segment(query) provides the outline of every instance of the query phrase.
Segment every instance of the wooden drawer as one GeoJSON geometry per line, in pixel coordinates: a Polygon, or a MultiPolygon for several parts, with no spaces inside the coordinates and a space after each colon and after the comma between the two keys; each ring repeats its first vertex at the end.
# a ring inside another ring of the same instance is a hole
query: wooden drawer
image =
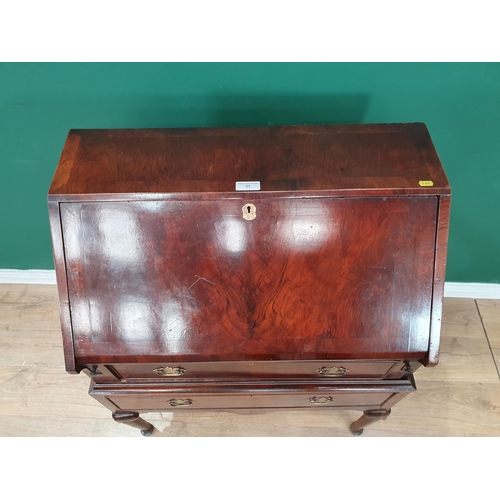
{"type": "Polygon", "coordinates": [[[415,389],[409,381],[372,384],[332,384],[320,385],[295,383],[276,387],[263,384],[244,384],[236,385],[224,384],[199,386],[157,386],[143,387],[131,385],[127,387],[119,386],[104,386],[94,385],[90,394],[100,400],[105,399],[121,410],[140,411],[163,411],[186,410],[219,409],[299,408],[341,407],[346,408],[380,408],[390,399],[394,397],[401,398],[415,389]]]}
{"type": "Polygon", "coordinates": [[[123,364],[105,365],[99,368],[103,374],[93,378],[97,381],[110,380],[110,375],[122,382],[132,382],[136,379],[150,379],[171,381],[185,379],[212,379],[217,380],[235,378],[261,378],[340,379],[357,379],[361,378],[378,379],[383,379],[387,372],[400,370],[405,364],[398,361],[341,361],[321,360],[319,361],[271,361],[237,362],[175,363],[123,364]]]}

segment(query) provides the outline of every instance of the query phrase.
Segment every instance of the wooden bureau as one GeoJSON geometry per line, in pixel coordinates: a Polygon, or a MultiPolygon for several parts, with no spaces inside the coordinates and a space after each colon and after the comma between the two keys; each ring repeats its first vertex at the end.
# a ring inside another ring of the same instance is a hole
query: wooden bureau
{"type": "Polygon", "coordinates": [[[413,373],[418,367],[437,364],[450,206],[450,187],[424,123],[411,124],[294,126],[249,128],[70,130],[48,196],[66,368],[69,373],[85,372],[91,377],[90,394],[113,412],[114,419],[136,427],[146,436],[154,429],[138,415],[143,412],[220,410],[236,412],[305,409],[358,409],[364,413],[350,428],[359,435],[367,424],[388,417],[391,407],[416,388],[413,373]]]}

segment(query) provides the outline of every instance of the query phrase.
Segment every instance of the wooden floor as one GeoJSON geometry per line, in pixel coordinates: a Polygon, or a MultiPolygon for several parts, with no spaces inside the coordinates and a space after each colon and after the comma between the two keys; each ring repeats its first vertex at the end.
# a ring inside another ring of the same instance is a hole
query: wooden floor
{"type": "MultiPolygon", "coordinates": [[[[139,431],[112,421],[110,412],[88,396],[89,378],[83,374],[70,376],[64,370],[56,287],[48,285],[0,285],[0,436],[123,436],[140,437],[139,431]]],[[[437,367],[418,370],[415,376],[418,390],[395,406],[389,419],[367,428],[363,436],[500,436],[500,300],[445,299],[440,363],[437,367]]],[[[300,411],[278,412],[249,416],[226,413],[151,413],[146,416],[156,427],[155,436],[350,436],[348,425],[359,416],[359,412],[338,410],[330,412],[300,411]]]]}

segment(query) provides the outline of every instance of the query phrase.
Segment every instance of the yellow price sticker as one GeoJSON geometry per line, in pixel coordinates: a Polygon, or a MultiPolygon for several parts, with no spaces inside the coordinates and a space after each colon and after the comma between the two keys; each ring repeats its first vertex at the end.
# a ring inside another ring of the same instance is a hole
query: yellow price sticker
{"type": "Polygon", "coordinates": [[[419,180],[419,185],[423,187],[426,187],[433,186],[433,181],[429,180],[421,180],[420,182],[419,180]]]}

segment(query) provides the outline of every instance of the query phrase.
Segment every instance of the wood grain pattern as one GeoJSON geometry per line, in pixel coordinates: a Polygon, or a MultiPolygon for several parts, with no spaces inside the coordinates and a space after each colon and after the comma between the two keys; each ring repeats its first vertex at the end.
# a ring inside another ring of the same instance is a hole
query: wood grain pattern
{"type": "Polygon", "coordinates": [[[442,318],[442,305],[444,290],[449,227],[450,218],[451,196],[440,196],[438,204],[438,214],[436,238],[433,289],[432,308],[428,354],[423,363],[426,366],[433,366],[437,365],[439,358],[439,353],[440,337],[442,318]]]}
{"type": "Polygon", "coordinates": [[[345,384],[324,382],[319,386],[311,383],[295,382],[277,387],[268,381],[267,383],[238,384],[230,383],[204,383],[191,386],[187,383],[162,386],[155,385],[145,386],[136,384],[92,385],[89,393],[98,400],[105,398],[123,411],[151,411],[155,412],[172,409],[173,405],[177,411],[192,411],[212,409],[234,409],[289,408],[289,409],[337,407],[344,408],[356,408],[362,410],[392,406],[389,402],[396,393],[405,396],[415,390],[408,381],[380,381],[374,384],[368,383],[345,384]]]}
{"type": "Polygon", "coordinates": [[[451,376],[456,382],[483,383],[495,384],[498,380],[498,376],[491,358],[491,354],[477,310],[474,299],[463,299],[447,298],[441,333],[441,351],[440,355],[441,361],[438,366],[428,370],[418,370],[419,390],[422,381],[436,383],[440,381],[445,382],[449,381],[451,376]]]}
{"type": "MultiPolygon", "coordinates": [[[[88,377],[67,375],[62,365],[64,361],[57,307],[57,288],[51,285],[0,285],[0,351],[6,364],[0,368],[0,436],[121,436],[140,437],[140,433],[112,421],[109,411],[87,395],[88,377]],[[23,350],[31,344],[38,349],[38,355],[30,360],[23,350]],[[59,359],[51,366],[50,360],[55,357],[51,349],[58,349],[59,359]],[[14,330],[20,341],[5,340],[14,330]],[[37,381],[34,373],[46,363],[37,381]]],[[[443,310],[442,356],[438,367],[418,371],[418,390],[395,406],[389,419],[371,427],[365,432],[373,436],[500,436],[500,380],[493,376],[496,372],[492,357],[485,356],[489,348],[474,301],[467,299],[445,299],[443,310]]],[[[148,414],[148,419],[157,429],[153,435],[159,437],[188,436],[349,436],[349,423],[359,417],[359,412],[351,410],[327,411],[297,410],[248,415],[222,412],[165,412],[148,414]]],[[[500,315],[498,301],[480,300],[479,304],[488,335],[494,338],[500,315]],[[494,330],[487,331],[490,324],[494,330]],[[482,312],[488,306],[487,314],[482,312]]]]}
{"type": "Polygon", "coordinates": [[[216,199],[223,193],[233,193],[236,181],[259,180],[263,192],[284,192],[317,194],[327,191],[330,196],[348,189],[352,195],[366,195],[367,190],[377,195],[412,194],[449,194],[450,189],[425,124],[411,124],[289,126],[285,127],[195,129],[77,130],[70,132],[71,143],[64,152],[49,193],[51,199],[77,199],[83,195],[95,199],[119,199],[120,194],[136,193],[138,199],[152,193],[169,193],[173,200],[178,194],[195,193],[216,194],[216,199]],[[69,171],[67,159],[74,154],[74,136],[81,139],[69,171]],[[433,181],[433,186],[428,187],[418,184],[422,181],[433,181]]]}
{"type": "Polygon", "coordinates": [[[40,285],[33,289],[28,285],[18,285],[14,287],[0,286],[0,367],[19,366],[47,366],[64,367],[64,361],[61,357],[61,335],[54,335],[54,325],[59,323],[58,298],[53,285],[40,285]],[[39,355],[43,350],[43,356],[39,355]]]}
{"type": "Polygon", "coordinates": [[[76,362],[82,364],[123,362],[311,359],[382,359],[421,358],[427,352],[432,290],[437,197],[425,197],[310,200],[263,200],[257,203],[258,217],[249,223],[241,218],[242,201],[234,200],[217,203],[191,202],[63,203],[61,211],[76,362]]]}
{"type": "Polygon", "coordinates": [[[84,370],[93,380],[90,393],[113,413],[115,420],[149,429],[137,411],[162,410],[168,405],[160,395],[178,391],[184,403],[194,395],[200,408],[301,408],[307,392],[311,401],[369,411],[354,426],[359,431],[369,415],[388,416],[390,407],[415,388],[411,371],[424,364],[437,365],[449,213],[449,184],[424,124],[268,127],[249,129],[71,130],[48,195],[60,304],[66,366],[70,374],[84,370]],[[333,382],[272,368],[271,363],[298,361],[398,361],[399,367],[384,375],[363,381],[354,376],[333,382]],[[218,362],[217,377],[201,376],[190,379],[145,381],[130,372],[124,380],[122,364],[191,363],[190,372],[204,373],[203,363],[218,362]],[[247,362],[270,362],[267,376],[246,375],[247,362]],[[240,192],[237,181],[255,182],[260,190],[240,192]],[[391,386],[387,400],[381,398],[379,386],[391,386]],[[235,370],[223,374],[224,362],[234,363],[235,370]],[[322,390],[338,395],[339,403],[321,394],[322,390]]]}
{"type": "Polygon", "coordinates": [[[132,364],[98,365],[97,369],[103,373],[93,377],[93,381],[113,383],[117,380],[126,382],[129,378],[133,380],[141,379],[162,380],[168,383],[180,383],[184,380],[199,379],[232,379],[245,378],[249,379],[258,378],[270,379],[279,377],[280,379],[293,378],[324,380],[356,379],[363,378],[383,379],[389,371],[399,372],[405,364],[395,361],[356,361],[342,360],[334,363],[330,360],[319,360],[314,362],[304,361],[220,362],[182,363],[182,366],[169,367],[182,369],[182,374],[173,376],[158,374],[158,370],[165,367],[166,363],[160,364],[156,363],[152,364],[143,363],[139,364],[132,364]],[[332,376],[321,374],[322,369],[332,369],[334,368],[342,370],[346,373],[335,374],[335,370],[331,370],[332,376]]]}
{"type": "Polygon", "coordinates": [[[32,366],[25,365],[21,367],[0,367],[0,374],[0,415],[15,415],[54,417],[61,415],[68,417],[72,415],[77,416],[95,417],[101,414],[99,406],[87,396],[88,388],[88,379],[84,377],[73,377],[73,381],[65,375],[62,368],[55,368],[36,365],[32,366]]]}
{"type": "Polygon", "coordinates": [[[60,209],[59,204],[53,201],[49,200],[48,205],[54,259],[59,299],[60,323],[61,325],[66,368],[69,373],[79,373],[83,367],[75,360],[74,339],[72,332],[71,315],[68,293],[66,262],[60,216],[60,209]]]}
{"type": "Polygon", "coordinates": [[[64,148],[59,161],[57,170],[52,181],[52,189],[56,190],[64,188],[68,183],[73,169],[75,158],[79,148],[81,139],[80,135],[74,131],[70,131],[66,139],[64,148]]]}
{"type": "Polygon", "coordinates": [[[390,419],[399,419],[396,428],[389,424],[390,420],[386,421],[387,425],[370,427],[370,436],[471,436],[500,436],[500,385],[498,380],[494,383],[457,382],[449,379],[445,384],[441,381],[435,383],[427,382],[420,383],[417,391],[393,408],[390,419]]]}
{"type": "Polygon", "coordinates": [[[489,342],[492,356],[496,364],[497,371],[500,375],[500,300],[480,300],[482,299],[476,301],[489,342]]]}

